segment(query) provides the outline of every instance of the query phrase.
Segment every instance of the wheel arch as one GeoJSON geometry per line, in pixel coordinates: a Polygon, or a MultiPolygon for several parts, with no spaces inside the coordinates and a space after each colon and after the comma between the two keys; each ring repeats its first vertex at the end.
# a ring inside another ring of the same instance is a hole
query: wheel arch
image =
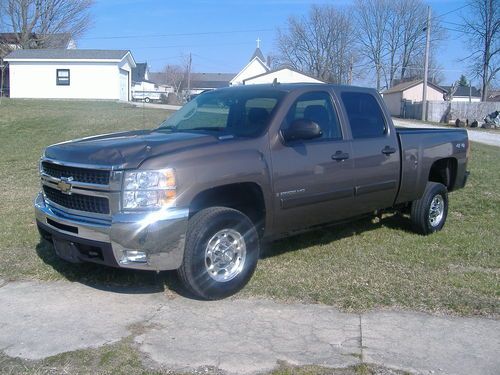
{"type": "Polygon", "coordinates": [[[457,171],[458,165],[457,159],[453,157],[448,158],[440,159],[434,162],[429,170],[428,181],[433,182],[441,183],[447,187],[448,191],[452,191],[454,188],[457,175],[457,171]]]}
{"type": "Polygon", "coordinates": [[[266,212],[266,207],[263,190],[261,186],[254,182],[240,182],[223,185],[221,185],[208,189],[204,190],[195,195],[189,206],[189,216],[191,217],[198,212],[203,209],[210,207],[218,206],[232,208],[242,212],[253,222],[260,236],[262,236],[265,228],[266,212]]]}

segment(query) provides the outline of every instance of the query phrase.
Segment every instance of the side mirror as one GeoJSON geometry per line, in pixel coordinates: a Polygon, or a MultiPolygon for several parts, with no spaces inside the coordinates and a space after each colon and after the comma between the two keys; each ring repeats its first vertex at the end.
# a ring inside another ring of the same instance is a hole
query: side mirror
{"type": "Polygon", "coordinates": [[[298,119],[293,121],[289,128],[282,131],[282,135],[285,141],[287,142],[299,140],[308,140],[316,138],[321,137],[322,133],[321,129],[318,124],[310,120],[304,119],[298,119]]]}

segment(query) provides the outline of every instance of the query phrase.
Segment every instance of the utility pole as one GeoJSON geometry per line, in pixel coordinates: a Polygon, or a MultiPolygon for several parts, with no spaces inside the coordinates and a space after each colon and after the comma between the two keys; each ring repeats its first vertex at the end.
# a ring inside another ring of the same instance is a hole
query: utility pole
{"type": "Polygon", "coordinates": [[[5,67],[3,58],[0,58],[0,105],[2,101],[2,97],[4,96],[4,75],[5,67]]]}
{"type": "Polygon", "coordinates": [[[350,58],[349,71],[349,85],[352,85],[353,67],[353,57],[352,54],[350,58]]]}
{"type": "Polygon", "coordinates": [[[424,122],[426,120],[427,104],[427,84],[428,78],[429,58],[430,40],[431,18],[431,9],[428,5],[428,11],[426,29],[425,27],[426,33],[426,44],[425,55],[424,70],[423,87],[422,110],[422,114],[421,118],[424,122]]]}
{"type": "Polygon", "coordinates": [[[191,71],[192,59],[192,55],[190,52],[189,57],[188,63],[187,82],[187,90],[188,100],[191,95],[190,91],[191,89],[191,71]]]}

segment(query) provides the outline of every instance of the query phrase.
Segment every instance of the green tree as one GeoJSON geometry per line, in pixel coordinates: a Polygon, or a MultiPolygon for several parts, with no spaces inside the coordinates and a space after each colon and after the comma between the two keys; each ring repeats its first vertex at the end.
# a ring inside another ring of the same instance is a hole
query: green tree
{"type": "Polygon", "coordinates": [[[464,87],[468,87],[469,85],[469,83],[466,77],[462,74],[460,77],[459,82],[458,80],[458,85],[464,87]]]}

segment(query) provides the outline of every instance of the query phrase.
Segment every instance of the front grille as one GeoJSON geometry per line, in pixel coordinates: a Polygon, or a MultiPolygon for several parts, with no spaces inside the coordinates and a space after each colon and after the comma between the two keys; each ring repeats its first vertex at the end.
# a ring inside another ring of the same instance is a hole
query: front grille
{"type": "Polygon", "coordinates": [[[74,181],[95,184],[108,185],[110,177],[110,172],[105,170],[101,170],[81,168],[68,166],[65,166],[44,161],[42,164],[42,169],[44,173],[48,175],[56,178],[67,177],[72,177],[74,181]]]}
{"type": "Polygon", "coordinates": [[[109,214],[109,202],[107,198],[101,197],[76,194],[67,195],[56,189],[47,186],[43,186],[44,193],[49,200],[59,205],[70,209],[103,214],[109,214]]]}

